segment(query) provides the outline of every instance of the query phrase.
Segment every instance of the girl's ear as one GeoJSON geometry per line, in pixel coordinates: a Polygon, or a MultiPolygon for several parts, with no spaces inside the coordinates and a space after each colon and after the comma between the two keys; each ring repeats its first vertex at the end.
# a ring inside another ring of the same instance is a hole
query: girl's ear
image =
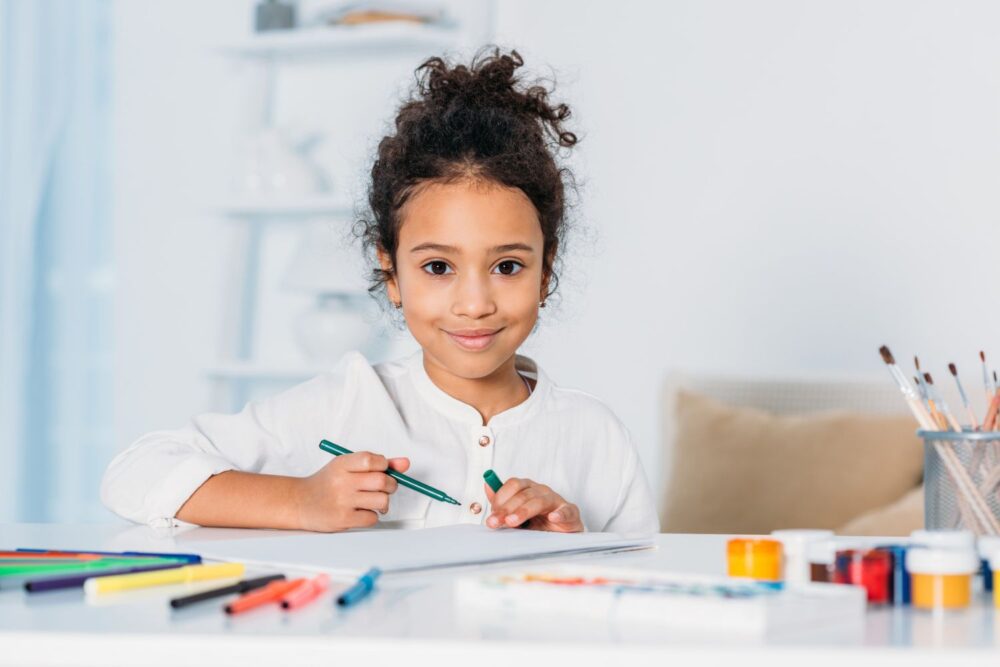
{"type": "Polygon", "coordinates": [[[390,301],[395,305],[401,303],[401,297],[398,286],[397,278],[392,258],[388,252],[380,246],[377,250],[377,257],[382,271],[385,278],[386,291],[390,301]]]}

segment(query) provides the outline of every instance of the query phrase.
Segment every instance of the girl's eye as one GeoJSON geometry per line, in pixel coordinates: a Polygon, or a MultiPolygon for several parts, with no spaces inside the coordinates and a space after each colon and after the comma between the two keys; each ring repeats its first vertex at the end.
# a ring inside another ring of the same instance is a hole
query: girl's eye
{"type": "Polygon", "coordinates": [[[523,265],[518,262],[511,260],[507,260],[498,264],[496,268],[502,275],[515,275],[523,269],[523,265]]]}
{"type": "Polygon", "coordinates": [[[428,273],[434,275],[445,275],[451,269],[444,261],[431,261],[421,267],[428,273]]]}

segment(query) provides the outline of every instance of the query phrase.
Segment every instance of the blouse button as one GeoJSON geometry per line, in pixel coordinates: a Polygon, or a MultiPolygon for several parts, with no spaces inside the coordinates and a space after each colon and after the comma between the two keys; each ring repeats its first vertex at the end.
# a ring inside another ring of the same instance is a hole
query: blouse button
{"type": "Polygon", "coordinates": [[[481,503],[474,502],[470,505],[469,509],[472,514],[477,515],[481,513],[482,509],[481,503]]]}
{"type": "Polygon", "coordinates": [[[485,447],[489,445],[491,441],[489,436],[484,435],[478,440],[479,444],[481,447],[485,447]]]}

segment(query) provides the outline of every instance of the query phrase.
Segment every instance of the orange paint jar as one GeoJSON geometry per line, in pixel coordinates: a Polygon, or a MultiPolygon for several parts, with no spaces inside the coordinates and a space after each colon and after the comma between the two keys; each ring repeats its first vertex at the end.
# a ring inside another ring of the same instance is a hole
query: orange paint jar
{"type": "Polygon", "coordinates": [[[913,607],[924,609],[961,609],[969,606],[972,595],[972,580],[980,565],[976,551],[969,549],[940,549],[915,547],[908,551],[906,557],[906,567],[911,576],[911,598],[913,607]]]}
{"type": "Polygon", "coordinates": [[[780,581],[782,577],[782,543],[772,539],[734,538],[727,542],[727,571],[729,576],[750,578],[765,581],[780,581]]]}

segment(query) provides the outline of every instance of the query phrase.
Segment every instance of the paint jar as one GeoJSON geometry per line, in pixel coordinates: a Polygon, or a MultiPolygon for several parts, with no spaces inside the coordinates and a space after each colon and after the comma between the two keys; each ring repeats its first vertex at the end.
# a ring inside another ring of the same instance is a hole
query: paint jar
{"type": "Polygon", "coordinates": [[[782,549],[781,542],[771,539],[733,538],[727,542],[727,567],[728,575],[734,577],[744,577],[764,581],[781,581],[782,549]]]}
{"type": "Polygon", "coordinates": [[[879,545],[876,549],[891,554],[891,570],[889,576],[889,603],[898,606],[905,606],[911,604],[911,584],[909,574],[906,570],[905,559],[909,547],[905,545],[879,545]]]}
{"type": "Polygon", "coordinates": [[[983,536],[979,538],[977,547],[981,563],[981,572],[982,576],[983,590],[990,593],[994,590],[993,579],[993,570],[990,563],[994,554],[1000,554],[1000,536],[983,536]]]}
{"type": "Polygon", "coordinates": [[[887,604],[890,600],[890,586],[892,567],[892,556],[887,552],[874,549],[847,549],[837,551],[836,556],[834,583],[849,584],[861,586],[866,589],[868,602],[874,604],[887,604]]]}
{"type": "MultiPolygon", "coordinates": [[[[990,569],[993,577],[1000,575],[1000,552],[995,552],[990,558],[990,569]]],[[[993,592],[994,606],[1000,610],[1000,586],[993,586],[993,592]]]]}
{"type": "Polygon", "coordinates": [[[834,581],[837,544],[831,539],[811,542],[807,548],[810,571],[810,578],[811,582],[830,583],[834,581]]]}
{"type": "Polygon", "coordinates": [[[967,607],[971,601],[973,576],[979,568],[979,560],[975,551],[971,549],[911,548],[906,555],[906,567],[911,576],[911,587],[912,603],[914,607],[924,609],[959,609],[967,607]]]}
{"type": "Polygon", "coordinates": [[[828,540],[833,537],[833,531],[813,529],[783,529],[772,531],[771,536],[781,542],[783,555],[783,579],[786,585],[794,586],[809,583],[811,579],[810,564],[807,548],[811,543],[822,540],[828,540]]]}

